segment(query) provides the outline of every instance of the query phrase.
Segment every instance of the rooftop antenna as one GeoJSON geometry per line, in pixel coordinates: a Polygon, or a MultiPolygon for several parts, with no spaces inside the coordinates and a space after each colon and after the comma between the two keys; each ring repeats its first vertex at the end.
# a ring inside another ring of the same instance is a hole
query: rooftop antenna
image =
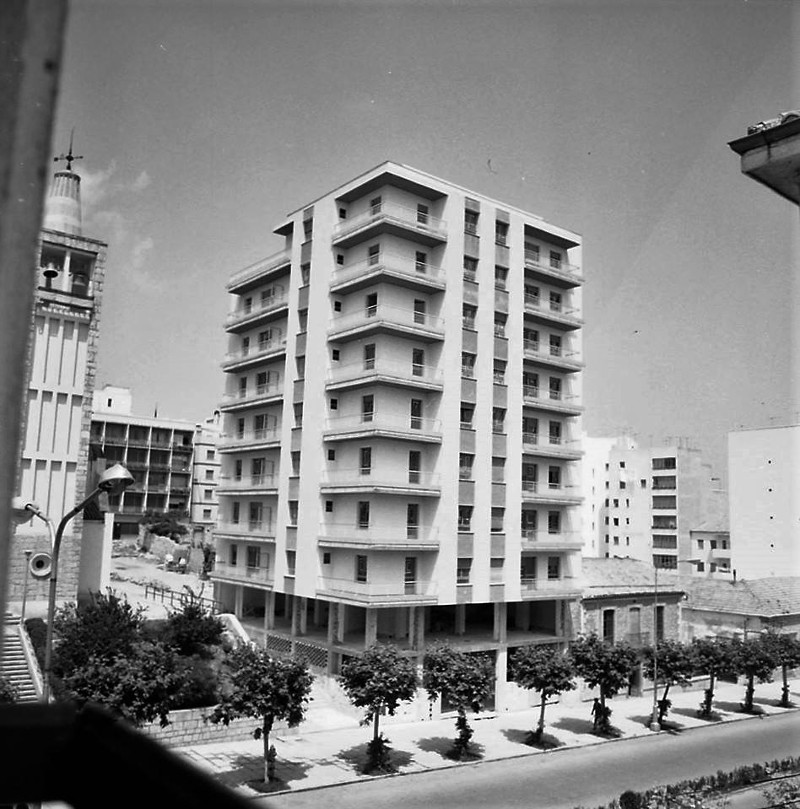
{"type": "Polygon", "coordinates": [[[67,154],[62,154],[58,156],[54,157],[54,162],[66,161],[67,167],[67,171],[72,171],[71,164],[75,161],[81,159],[85,159],[80,155],[77,156],[73,154],[73,148],[74,126],[71,131],[69,147],[69,150],[67,154]]]}

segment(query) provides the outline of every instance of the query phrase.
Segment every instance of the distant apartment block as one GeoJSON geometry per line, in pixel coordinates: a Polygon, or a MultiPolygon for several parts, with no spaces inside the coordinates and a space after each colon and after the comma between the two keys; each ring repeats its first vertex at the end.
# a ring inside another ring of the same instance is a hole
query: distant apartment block
{"type": "Polygon", "coordinates": [[[95,393],[91,427],[90,444],[94,457],[104,458],[108,464],[119,462],[126,466],[136,481],[121,494],[109,496],[109,508],[114,514],[114,538],[138,534],[140,518],[148,511],[171,514],[188,521],[190,500],[193,448],[195,425],[190,422],[131,415],[131,394],[129,389],[108,385],[95,393]]]}
{"type": "Polygon", "coordinates": [[[730,510],[731,568],[739,579],[751,579],[796,574],[800,569],[800,446],[800,425],[737,431],[728,434],[728,468],[730,495],[730,510]]]}
{"type": "MultiPolygon", "coordinates": [[[[107,243],[82,234],[80,176],[71,170],[71,154],[67,169],[55,172],[49,191],[37,255],[38,269],[26,369],[28,393],[22,435],[18,493],[24,500],[36,503],[56,524],[83,496],[90,485],[88,436],[95,379],[101,303],[103,290],[107,243]]],[[[38,519],[17,527],[11,539],[8,576],[9,602],[21,601],[26,563],[25,551],[50,552],[50,540],[45,524],[38,519]]],[[[82,514],[77,516],[67,526],[62,544],[58,580],[58,597],[76,599],[81,575],[81,539],[84,527],[82,514]]],[[[46,599],[47,579],[28,580],[28,599],[46,599]]]]}
{"type": "Polygon", "coordinates": [[[275,654],[302,654],[316,667],[336,673],[344,656],[358,653],[379,638],[392,641],[417,657],[432,640],[445,639],[495,656],[499,704],[515,699],[506,677],[507,651],[518,645],[565,642],[572,634],[570,607],[580,595],[580,443],[582,355],[581,238],[534,215],[402,165],[386,162],[292,213],[274,232],[284,238],[284,249],[230,278],[223,416],[214,592],[275,654]]]}
{"type": "Polygon", "coordinates": [[[653,447],[641,447],[632,437],[623,436],[615,440],[584,437],[584,444],[587,449],[584,485],[586,496],[584,522],[586,526],[584,555],[603,558],[624,557],[652,562],[655,566],[689,575],[695,572],[690,531],[710,519],[726,512],[726,498],[699,450],[676,443],[653,447]]]}
{"type": "Polygon", "coordinates": [[[196,542],[213,541],[211,531],[216,524],[218,511],[217,487],[219,483],[220,461],[218,451],[221,427],[220,413],[216,412],[213,416],[196,425],[194,439],[194,448],[192,469],[190,519],[193,536],[196,542]]]}
{"type": "Polygon", "coordinates": [[[692,571],[695,575],[710,578],[728,579],[732,576],[730,531],[728,527],[728,514],[715,521],[711,520],[690,530],[692,571]]]}

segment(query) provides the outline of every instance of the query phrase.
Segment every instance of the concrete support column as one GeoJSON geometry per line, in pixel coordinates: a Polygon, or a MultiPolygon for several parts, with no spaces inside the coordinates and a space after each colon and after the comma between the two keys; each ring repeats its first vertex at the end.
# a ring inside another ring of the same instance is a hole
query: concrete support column
{"type": "Polygon", "coordinates": [[[337,642],[339,637],[339,623],[340,615],[339,608],[344,605],[332,603],[329,606],[327,633],[327,641],[329,644],[333,644],[337,642]]]}
{"type": "Polygon", "coordinates": [[[525,631],[529,630],[530,612],[530,602],[520,602],[515,605],[515,628],[525,631]]]}
{"type": "Polygon", "coordinates": [[[272,590],[265,593],[265,602],[264,629],[267,631],[274,629],[275,621],[275,594],[272,590]]]}
{"type": "Polygon", "coordinates": [[[508,710],[507,701],[507,669],[508,655],[507,646],[497,650],[496,654],[495,669],[495,710],[499,711],[504,710],[508,710]]]}
{"type": "Polygon", "coordinates": [[[507,637],[507,604],[503,602],[494,603],[494,614],[493,637],[496,642],[506,643],[507,637]]]}
{"type": "Polygon", "coordinates": [[[564,611],[566,607],[566,602],[562,599],[556,600],[555,609],[555,634],[559,636],[563,635],[564,627],[564,611]]]}
{"type": "Polygon", "coordinates": [[[241,619],[243,611],[243,587],[239,585],[235,587],[234,596],[234,613],[237,618],[241,619]]]}
{"type": "Polygon", "coordinates": [[[295,636],[303,634],[304,625],[305,599],[298,596],[293,595],[291,603],[291,635],[295,636]]]}
{"type": "Polygon", "coordinates": [[[334,605],[337,613],[337,626],[335,639],[337,643],[343,643],[346,629],[347,605],[340,603],[334,605]]]}
{"type": "Polygon", "coordinates": [[[420,651],[424,651],[426,640],[426,622],[429,607],[418,607],[416,610],[416,624],[415,631],[414,648],[420,651]]]}
{"type": "Polygon", "coordinates": [[[368,648],[376,642],[377,638],[377,620],[378,616],[376,608],[368,607],[366,609],[365,636],[365,647],[368,648]]]}
{"type": "Polygon", "coordinates": [[[295,601],[298,605],[297,610],[299,614],[299,620],[298,629],[300,635],[305,635],[307,632],[307,598],[303,597],[296,597],[295,601]]]}
{"type": "Polygon", "coordinates": [[[455,607],[455,635],[465,635],[466,613],[466,604],[457,604],[455,607]]]}
{"type": "Polygon", "coordinates": [[[322,626],[322,619],[324,603],[319,599],[315,599],[314,604],[313,622],[315,627],[319,627],[322,626]]]}

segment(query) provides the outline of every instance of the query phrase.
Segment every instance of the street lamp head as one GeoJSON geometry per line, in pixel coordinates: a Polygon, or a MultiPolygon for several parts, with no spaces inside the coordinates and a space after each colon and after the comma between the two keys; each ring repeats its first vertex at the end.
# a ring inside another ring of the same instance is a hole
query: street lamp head
{"type": "Polygon", "coordinates": [[[12,501],[12,518],[14,523],[20,525],[30,522],[35,515],[44,520],[47,519],[36,502],[31,502],[21,497],[14,497],[12,501]]]}
{"type": "Polygon", "coordinates": [[[116,494],[121,492],[133,483],[134,479],[130,472],[122,465],[117,463],[103,471],[100,477],[97,485],[100,490],[107,493],[116,494]]]}

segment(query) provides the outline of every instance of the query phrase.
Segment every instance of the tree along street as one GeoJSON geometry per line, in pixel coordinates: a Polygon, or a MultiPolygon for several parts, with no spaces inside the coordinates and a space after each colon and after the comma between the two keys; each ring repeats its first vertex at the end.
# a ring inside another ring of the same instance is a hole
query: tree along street
{"type": "Polygon", "coordinates": [[[787,714],[694,729],[681,733],[665,733],[518,758],[482,763],[302,792],[274,795],[256,803],[272,809],[304,809],[308,807],[335,806],[350,809],[383,809],[423,807],[429,809],[475,807],[542,809],[572,809],[581,806],[591,809],[606,804],[628,789],[639,790],[714,773],[718,770],[728,771],[745,764],[770,761],[800,754],[800,735],[796,713],[787,714]]]}

